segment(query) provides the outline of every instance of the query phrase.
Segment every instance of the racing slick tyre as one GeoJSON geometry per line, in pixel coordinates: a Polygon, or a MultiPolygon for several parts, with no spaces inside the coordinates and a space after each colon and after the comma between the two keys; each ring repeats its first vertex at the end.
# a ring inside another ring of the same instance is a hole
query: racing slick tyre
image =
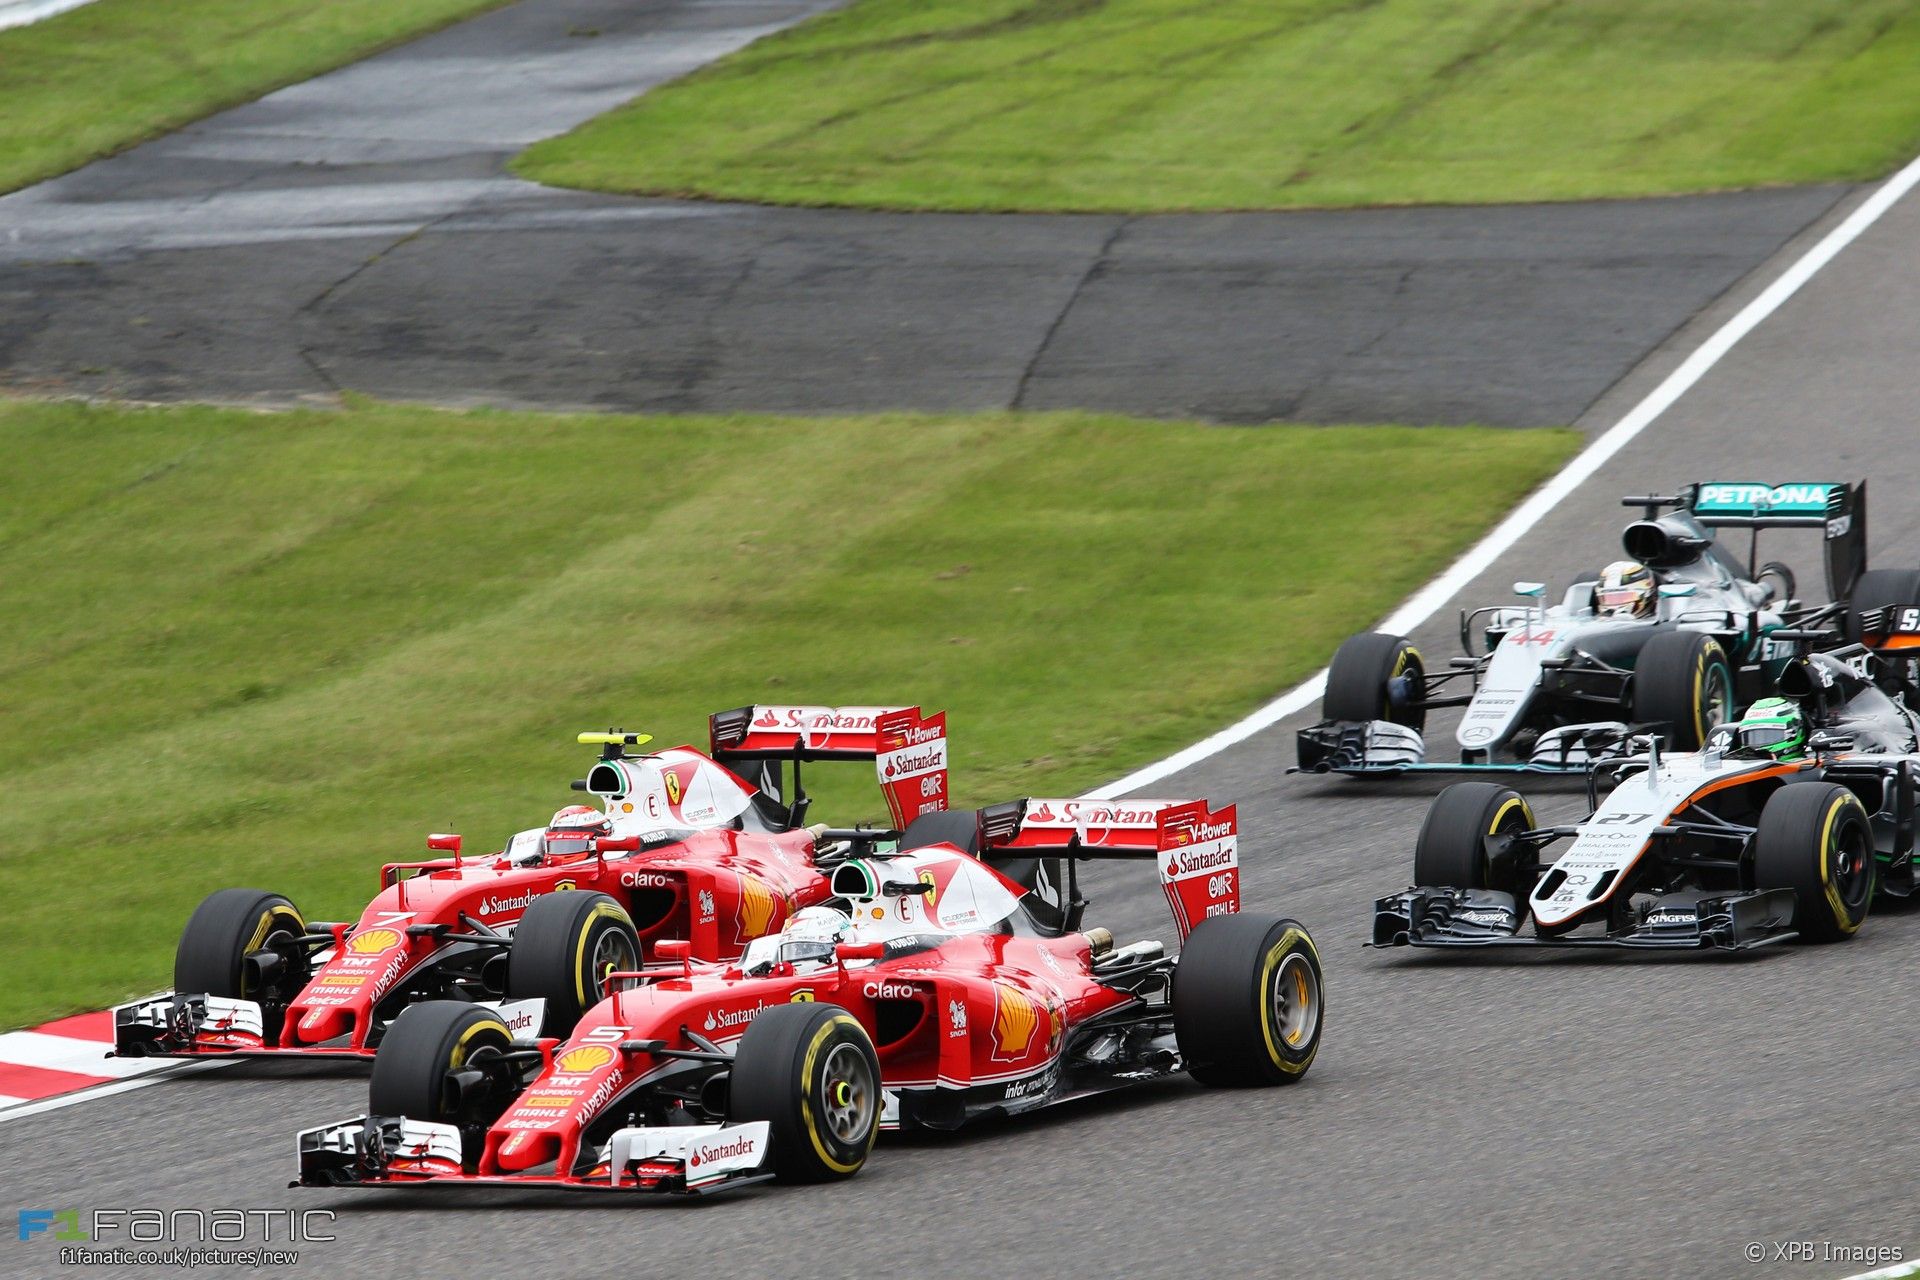
{"type": "Polygon", "coordinates": [[[1217,1087],[1273,1086],[1296,1082],[1306,1073],[1318,1051],[1323,1019],[1322,969],[1315,947],[1304,926],[1293,920],[1261,914],[1237,913],[1203,919],[1187,938],[1174,969],[1171,1001],[1176,1039],[1187,1073],[1202,1084],[1217,1087]]]}
{"type": "Polygon", "coordinates": [[[879,1130],[883,1105],[878,1057],[866,1031],[846,1009],[827,1003],[807,1002],[772,1006],[756,1016],[739,1042],[728,1082],[728,1116],[734,1122],[768,1121],[770,1164],[780,1181],[819,1182],[851,1177],[863,1167],[879,1130]]]}
{"type": "Polygon", "coordinates": [[[1782,786],[1769,797],[1761,813],[1754,844],[1754,881],[1759,889],[1791,888],[1797,896],[1795,926],[1802,940],[1815,943],[1839,942],[1854,935],[1867,916],[1874,890],[1877,867],[1870,818],[1862,802],[1848,788],[1831,782],[1782,786]]]}
{"type": "Polygon", "coordinates": [[[279,1037],[286,1004],[298,995],[310,977],[309,952],[296,942],[306,933],[306,924],[299,910],[285,897],[253,889],[236,888],[217,891],[204,899],[187,921],[176,949],[174,991],[257,1001],[261,1007],[264,1040],[271,1045],[279,1037]]]}
{"type": "Polygon", "coordinates": [[[462,1129],[464,1162],[470,1169],[477,1163],[487,1127],[504,1112],[513,1091],[489,1072],[474,1069],[489,1054],[507,1053],[512,1043],[512,1033],[496,1010],[463,1001],[435,1000],[407,1006],[389,1027],[375,1058],[369,1085],[369,1115],[402,1116],[413,1120],[455,1124],[462,1129]]]}
{"type": "Polygon", "coordinates": [[[1640,724],[1663,724],[1671,726],[1663,745],[1674,751],[1700,750],[1710,729],[1733,716],[1734,685],[1732,665],[1718,641],[1701,632],[1681,630],[1657,633],[1647,642],[1636,661],[1632,687],[1633,719],[1640,724]]]}
{"type": "Polygon", "coordinates": [[[984,861],[1028,891],[1034,893],[1057,911],[1064,874],[1060,859],[982,857],[979,813],[975,810],[949,810],[918,815],[901,834],[898,850],[905,852],[938,844],[950,844],[984,861]]]}
{"type": "Polygon", "coordinates": [[[606,973],[638,969],[641,955],[637,932],[626,910],[607,894],[581,891],[561,891],[536,897],[521,916],[508,955],[506,994],[508,1000],[539,999],[544,1001],[543,1035],[565,1037],[582,1015],[602,999],[602,983],[606,973]]]}
{"type": "Polygon", "coordinates": [[[1533,829],[1537,824],[1528,801],[1512,788],[1489,782],[1469,781],[1448,785],[1435,799],[1424,820],[1415,846],[1414,879],[1415,886],[1496,890],[1512,894],[1517,912],[1524,918],[1533,886],[1517,869],[1491,864],[1484,838],[1533,829]]]}
{"type": "Polygon", "coordinates": [[[1341,644],[1330,663],[1323,703],[1323,718],[1338,721],[1362,721],[1385,720],[1424,733],[1425,707],[1417,704],[1424,694],[1425,665],[1418,650],[1404,638],[1383,633],[1356,633],[1341,644]]]}

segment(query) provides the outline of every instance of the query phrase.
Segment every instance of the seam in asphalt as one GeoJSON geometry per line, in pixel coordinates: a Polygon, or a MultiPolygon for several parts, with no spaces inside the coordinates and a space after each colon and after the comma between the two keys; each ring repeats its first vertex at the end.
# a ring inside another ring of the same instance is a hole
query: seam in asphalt
{"type": "Polygon", "coordinates": [[[1129,215],[1121,218],[1108,234],[1073,289],[1052,321],[1022,372],[1009,405],[1010,409],[1022,409],[1031,382],[1038,368],[1064,324],[1090,282],[1103,272],[1119,240],[1140,215],[1129,215]]]}

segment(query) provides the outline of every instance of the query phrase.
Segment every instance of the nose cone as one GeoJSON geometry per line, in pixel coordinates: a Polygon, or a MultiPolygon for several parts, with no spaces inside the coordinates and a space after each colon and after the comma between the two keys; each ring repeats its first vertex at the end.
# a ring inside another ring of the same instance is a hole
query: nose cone
{"type": "Polygon", "coordinates": [[[352,1030],[353,1016],[351,1009],[333,1007],[311,1009],[301,1017],[295,1028],[296,1041],[305,1044],[316,1044],[348,1034],[352,1030]]]}
{"type": "Polygon", "coordinates": [[[555,1160],[559,1153],[561,1138],[559,1134],[551,1131],[515,1132],[501,1144],[494,1156],[494,1164],[500,1172],[517,1172],[524,1171],[555,1160]]]}

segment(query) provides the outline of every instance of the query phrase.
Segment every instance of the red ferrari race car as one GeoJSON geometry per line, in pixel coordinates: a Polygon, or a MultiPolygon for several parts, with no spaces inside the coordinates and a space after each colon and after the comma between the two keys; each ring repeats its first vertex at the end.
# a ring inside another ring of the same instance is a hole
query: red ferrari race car
{"type": "Polygon", "coordinates": [[[299,1183],[323,1186],[535,1185],[622,1192],[702,1193],[770,1178],[811,1182],[848,1177],[860,1170],[881,1128],[951,1129],[986,1114],[1013,1114],[1182,1072],[1212,1086],[1280,1085],[1300,1080],[1316,1056],[1322,1025],[1321,965],[1306,929],[1290,919],[1239,912],[1236,813],[1195,802],[1024,801],[975,812],[935,813],[909,826],[896,853],[851,857],[833,871],[831,900],[807,908],[730,964],[696,964],[683,943],[655,948],[665,963],[607,978],[607,994],[564,1040],[519,1038],[494,1010],[440,1000],[408,1007],[395,1022],[374,1063],[369,1114],[299,1135],[299,1183]],[[1156,860],[1185,948],[1176,960],[1155,940],[1116,947],[1109,931],[1079,927],[1084,906],[1071,869],[1084,857],[1146,857],[1156,860]],[[1066,893],[1055,907],[972,855],[974,851],[1066,862],[1066,893]]]}
{"type": "Polygon", "coordinates": [[[907,708],[781,706],[740,708],[710,717],[711,756],[685,746],[649,754],[631,752],[649,736],[617,732],[579,735],[604,749],[585,780],[573,784],[603,804],[564,808],[547,827],[519,833],[500,854],[463,859],[458,836],[431,836],[428,845],[450,857],[384,866],[380,891],[355,923],[311,924],[288,898],[259,890],[230,888],[209,896],[189,919],[176,950],[174,991],[115,1009],[115,1053],[128,1056],[371,1055],[403,1007],[428,999],[488,1004],[518,1032],[564,1035],[597,999],[602,974],[635,968],[664,941],[678,942],[699,960],[725,960],[829,894],[830,858],[896,835],[909,820],[947,806],[945,717],[907,708]],[[810,761],[873,761],[896,829],[839,831],[805,822],[809,805],[800,766],[810,761]]]}

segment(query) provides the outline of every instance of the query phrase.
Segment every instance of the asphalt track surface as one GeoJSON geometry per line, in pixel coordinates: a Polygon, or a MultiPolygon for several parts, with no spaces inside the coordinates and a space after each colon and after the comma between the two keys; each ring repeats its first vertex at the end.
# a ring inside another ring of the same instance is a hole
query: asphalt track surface
{"type": "MultiPolygon", "coordinates": [[[[1438,957],[1361,950],[1371,899],[1408,882],[1412,837],[1435,785],[1283,776],[1296,719],[1153,789],[1240,802],[1248,906],[1294,914],[1314,929],[1326,961],[1330,1011],[1322,1056],[1299,1088],[1216,1094],[1181,1082],[951,1138],[886,1138],[862,1177],[838,1187],[757,1189],[696,1204],[516,1195],[286,1191],[295,1128],[360,1112],[365,1078],[358,1068],[249,1065],[188,1077],[0,1126],[9,1199],[22,1206],[328,1208],[340,1212],[334,1243],[307,1245],[301,1268],[328,1274],[638,1275],[1141,1275],[1838,1276],[1861,1267],[1746,1263],[1749,1241],[1814,1240],[1914,1247],[1910,1096],[1920,1083],[1910,984],[1920,913],[1879,911],[1851,944],[1722,958],[1438,957]]],[[[1920,563],[1920,475],[1911,384],[1920,319],[1920,198],[1908,196],[1467,591],[1460,603],[1500,602],[1516,577],[1560,583],[1612,555],[1625,512],[1616,496],[1694,479],[1872,478],[1872,552],[1882,567],[1920,563]]],[[[1834,210],[1635,369],[1581,423],[1602,430],[1843,210],[1834,210]]],[[[1126,938],[1172,935],[1159,891],[1144,868],[1096,868],[1094,921],[1126,938]]],[[[51,1274],[54,1246],[43,1241],[0,1249],[0,1273],[51,1274]]],[[[1578,793],[1563,783],[1528,787],[1548,820],[1576,812],[1578,793]]],[[[1417,638],[1429,655],[1451,652],[1453,620],[1445,613],[1417,638]]],[[[1807,581],[1818,577],[1811,545],[1781,541],[1807,581]]]]}
{"type": "Polygon", "coordinates": [[[894,215],[617,198],[539,188],[504,173],[512,153],[835,0],[531,0],[226,113],[56,181],[0,199],[0,389],[279,403],[351,389],[385,397],[452,402],[676,411],[1081,408],[1221,420],[1473,422],[1528,426],[1571,422],[1630,367],[1844,193],[1835,187],[1682,199],[1476,209],[1147,217],[894,215]]]}

